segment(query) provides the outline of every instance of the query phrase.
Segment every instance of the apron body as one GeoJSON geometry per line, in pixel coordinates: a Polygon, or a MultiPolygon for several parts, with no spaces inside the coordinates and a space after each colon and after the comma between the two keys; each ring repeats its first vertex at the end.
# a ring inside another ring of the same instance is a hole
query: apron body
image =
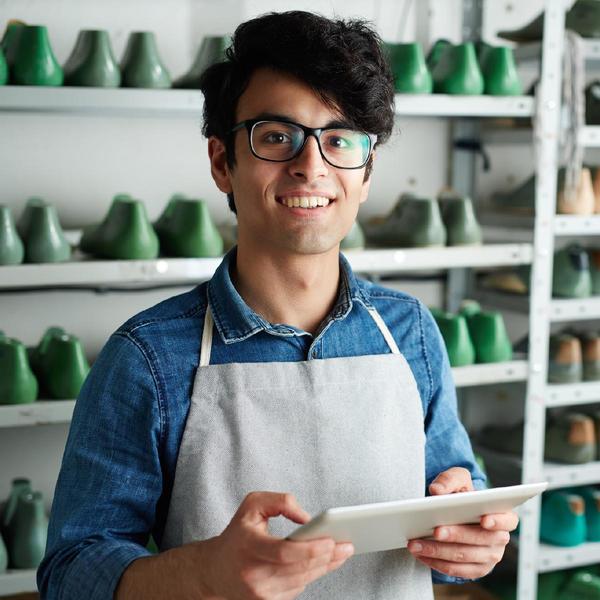
{"type": "MultiPolygon", "coordinates": [[[[225,529],[246,495],[252,491],[290,492],[312,517],[328,508],[422,497],[425,489],[424,423],[421,399],[411,370],[378,313],[368,311],[390,347],[390,354],[285,362],[209,364],[213,324],[208,306],[200,362],[196,373],[189,412],[178,455],[172,495],[161,550],[217,536],[225,529]]],[[[404,549],[354,555],[339,569],[308,585],[300,598],[307,599],[433,600],[431,571],[404,549]]],[[[281,517],[268,521],[271,534],[285,537],[299,525],[281,517]]]]}

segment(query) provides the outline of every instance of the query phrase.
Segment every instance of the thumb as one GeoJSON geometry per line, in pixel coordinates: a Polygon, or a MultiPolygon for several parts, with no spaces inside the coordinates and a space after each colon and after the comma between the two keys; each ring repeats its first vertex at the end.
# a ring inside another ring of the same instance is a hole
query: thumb
{"type": "Polygon", "coordinates": [[[248,524],[253,525],[267,522],[269,518],[283,516],[298,524],[303,524],[307,522],[311,519],[310,515],[302,509],[293,495],[289,493],[261,492],[252,492],[245,497],[236,514],[235,515],[248,524]]]}
{"type": "Polygon", "coordinates": [[[459,467],[453,467],[439,474],[432,482],[429,487],[429,491],[431,495],[440,495],[460,492],[473,491],[473,487],[470,473],[467,469],[459,467]]]}

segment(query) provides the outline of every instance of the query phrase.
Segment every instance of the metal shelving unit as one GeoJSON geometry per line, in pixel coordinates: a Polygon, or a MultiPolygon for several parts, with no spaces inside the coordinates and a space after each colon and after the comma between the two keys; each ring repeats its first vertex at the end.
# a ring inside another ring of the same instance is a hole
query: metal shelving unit
{"type": "MultiPolygon", "coordinates": [[[[542,57],[539,126],[539,150],[536,162],[538,181],[536,196],[537,217],[524,226],[533,229],[533,242],[485,245],[478,248],[400,249],[356,251],[346,254],[354,270],[361,273],[388,274],[424,270],[452,269],[449,297],[455,297],[465,285],[464,269],[532,264],[532,291],[529,297],[517,298],[515,304],[529,311],[531,348],[528,359],[490,365],[477,365],[452,369],[457,388],[510,382],[526,382],[524,458],[505,457],[508,465],[522,482],[549,480],[552,487],[600,481],[600,463],[577,466],[543,463],[545,408],[552,406],[565,406],[594,400],[600,389],[600,383],[579,384],[575,386],[550,386],[546,385],[549,324],[551,320],[560,321],[600,317],[600,298],[580,301],[550,300],[553,235],[600,235],[600,217],[556,217],[552,214],[555,198],[560,99],[561,61],[563,44],[565,0],[545,0],[546,18],[544,42],[518,51],[518,57],[524,59],[542,57]]],[[[199,91],[14,87],[0,88],[0,111],[15,113],[57,113],[90,117],[101,116],[175,118],[199,118],[202,111],[202,97],[199,91]]],[[[0,289],[89,285],[194,282],[210,278],[220,259],[160,259],[152,261],[108,261],[76,260],[62,265],[23,265],[0,268],[0,289]]],[[[534,98],[525,96],[501,98],[487,96],[467,97],[435,95],[396,95],[396,114],[405,117],[448,117],[457,119],[457,133],[470,132],[473,119],[493,117],[532,118],[535,109],[534,98]]],[[[600,544],[587,544],[569,549],[550,547],[539,543],[539,497],[523,506],[520,538],[518,600],[535,600],[538,572],[600,561],[600,544]]],[[[75,400],[36,402],[25,406],[0,407],[0,428],[70,422],[75,400]]],[[[36,590],[34,571],[18,571],[0,575],[0,595],[36,590]]],[[[600,146],[600,128],[585,127],[580,139],[589,146],[600,146]]],[[[586,44],[586,55],[591,60],[600,59],[600,43],[586,44]]],[[[477,2],[464,2],[463,12],[476,11],[477,2]]],[[[489,293],[483,302],[493,299],[489,293]]]]}

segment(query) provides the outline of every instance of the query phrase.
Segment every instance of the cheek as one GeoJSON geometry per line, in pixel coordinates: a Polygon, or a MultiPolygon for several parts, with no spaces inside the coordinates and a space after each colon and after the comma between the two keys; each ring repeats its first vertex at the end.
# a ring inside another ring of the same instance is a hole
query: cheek
{"type": "Polygon", "coordinates": [[[364,190],[364,170],[359,170],[355,171],[350,171],[344,174],[344,176],[340,178],[342,186],[344,190],[347,199],[355,201],[360,200],[364,190]]]}

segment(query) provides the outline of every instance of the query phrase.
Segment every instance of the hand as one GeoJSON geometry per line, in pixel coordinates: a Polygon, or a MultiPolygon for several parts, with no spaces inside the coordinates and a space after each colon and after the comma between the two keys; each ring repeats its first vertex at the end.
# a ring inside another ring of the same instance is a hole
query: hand
{"type": "MultiPolygon", "coordinates": [[[[419,560],[431,568],[450,576],[471,579],[481,577],[489,573],[502,558],[506,546],[510,539],[510,532],[517,528],[518,518],[514,511],[482,516],[479,525],[461,525],[437,527],[434,531],[433,540],[409,540],[408,550],[419,560]]],[[[453,467],[439,474],[429,487],[430,495],[439,495],[468,491],[472,491],[473,487],[469,471],[463,468],[453,467]]]]}
{"type": "Polygon", "coordinates": [[[271,536],[267,528],[268,519],[281,515],[301,525],[310,520],[310,515],[303,510],[291,494],[264,492],[254,492],[247,495],[229,524],[220,536],[211,539],[204,555],[210,564],[205,566],[206,578],[204,582],[209,591],[208,597],[232,600],[286,600],[296,598],[310,582],[341,566],[354,550],[352,544],[346,543],[337,544],[330,538],[307,541],[291,541],[271,536]]]}

